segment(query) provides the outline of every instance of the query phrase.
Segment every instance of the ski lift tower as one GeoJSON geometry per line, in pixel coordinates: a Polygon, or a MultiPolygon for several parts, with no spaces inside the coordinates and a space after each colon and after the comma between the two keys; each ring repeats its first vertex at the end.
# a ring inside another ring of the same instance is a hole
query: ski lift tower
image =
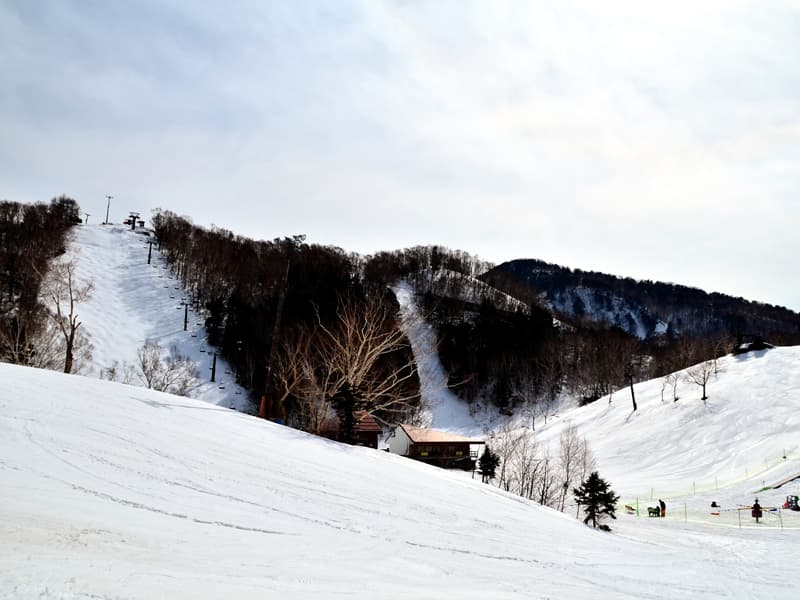
{"type": "Polygon", "coordinates": [[[137,221],[141,220],[139,218],[139,213],[131,211],[128,218],[124,223],[126,224],[130,224],[131,230],[135,230],[137,221]]]}

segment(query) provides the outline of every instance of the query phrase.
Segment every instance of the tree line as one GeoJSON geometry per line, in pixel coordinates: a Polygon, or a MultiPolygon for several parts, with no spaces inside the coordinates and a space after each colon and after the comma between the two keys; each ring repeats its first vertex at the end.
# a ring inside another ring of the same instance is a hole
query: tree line
{"type": "Polygon", "coordinates": [[[203,313],[209,340],[234,368],[239,383],[250,391],[254,404],[266,416],[312,432],[321,432],[331,414],[339,414],[345,438],[352,437],[356,414],[366,411],[385,423],[398,423],[419,407],[419,383],[409,344],[399,327],[397,301],[384,284],[366,278],[363,258],[334,247],[306,243],[302,236],[258,242],[215,227],[206,228],[195,225],[186,217],[159,209],[152,220],[160,251],[182,283],[197,311],[203,313]]]}
{"type": "Polygon", "coordinates": [[[597,272],[572,269],[534,259],[509,261],[488,271],[480,277],[500,289],[527,290],[528,297],[548,302],[564,320],[583,319],[597,320],[602,318],[632,334],[636,334],[640,324],[649,335],[660,321],[667,325],[667,337],[713,338],[743,334],[760,335],[775,344],[787,345],[800,343],[800,315],[784,307],[753,301],[714,292],[709,293],[697,288],[670,283],[621,277],[597,272]]]}
{"type": "Polygon", "coordinates": [[[80,223],[80,207],[74,199],[61,195],[47,203],[24,204],[10,201],[0,201],[0,357],[4,362],[73,372],[78,363],[85,362],[90,348],[74,309],[76,302],[86,298],[91,292],[91,284],[77,281],[74,276],[74,257],[67,254],[68,236],[71,227],[80,223]]]}

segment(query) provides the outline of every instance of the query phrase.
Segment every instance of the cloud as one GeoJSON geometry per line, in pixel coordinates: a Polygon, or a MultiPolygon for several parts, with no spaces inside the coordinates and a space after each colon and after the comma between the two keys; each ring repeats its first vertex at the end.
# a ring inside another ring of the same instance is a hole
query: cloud
{"type": "Polygon", "coordinates": [[[105,212],[105,194],[114,194],[121,211],[167,207],[248,235],[267,238],[305,231],[313,240],[365,252],[424,243],[439,243],[464,249],[495,261],[530,256],[578,267],[689,284],[800,308],[800,289],[787,275],[799,250],[797,193],[800,146],[800,48],[797,10],[791,2],[685,1],[654,7],[635,2],[377,2],[373,1],[269,3],[242,1],[207,6],[186,0],[172,3],[60,2],[0,5],[0,68],[5,84],[0,92],[0,195],[21,200],[44,199],[61,192],[74,195],[90,212],[105,212]]]}

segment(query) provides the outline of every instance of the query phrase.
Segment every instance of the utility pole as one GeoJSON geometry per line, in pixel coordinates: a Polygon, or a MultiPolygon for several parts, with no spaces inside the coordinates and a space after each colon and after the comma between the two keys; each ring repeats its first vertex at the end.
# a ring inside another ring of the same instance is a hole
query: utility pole
{"type": "Polygon", "coordinates": [[[272,369],[276,352],[278,347],[277,343],[280,330],[283,309],[288,288],[289,273],[291,264],[291,258],[293,254],[306,238],[304,234],[291,236],[293,238],[283,238],[286,245],[286,264],[283,276],[276,309],[276,315],[270,344],[270,348],[266,368],[266,378],[265,385],[259,412],[259,417],[264,418],[268,418],[267,403],[270,398],[272,391],[272,369]]]}
{"type": "Polygon", "coordinates": [[[151,260],[152,248],[154,242],[151,240],[149,240],[148,243],[149,244],[148,255],[147,263],[148,265],[151,264],[151,260]]]}
{"type": "Polygon", "coordinates": [[[105,223],[103,224],[108,224],[109,219],[110,201],[114,197],[110,195],[106,195],[107,201],[107,209],[105,223]]]}
{"type": "Polygon", "coordinates": [[[210,382],[214,383],[215,381],[216,368],[217,358],[217,352],[215,351],[213,355],[212,365],[211,370],[211,377],[210,382]]]}
{"type": "Polygon", "coordinates": [[[183,306],[185,310],[184,319],[184,331],[188,331],[188,310],[190,303],[186,301],[182,301],[179,306],[183,306]]]}
{"type": "Polygon", "coordinates": [[[88,219],[90,215],[90,213],[83,213],[85,214],[85,218],[84,223],[87,224],[88,224],[88,219]]]}

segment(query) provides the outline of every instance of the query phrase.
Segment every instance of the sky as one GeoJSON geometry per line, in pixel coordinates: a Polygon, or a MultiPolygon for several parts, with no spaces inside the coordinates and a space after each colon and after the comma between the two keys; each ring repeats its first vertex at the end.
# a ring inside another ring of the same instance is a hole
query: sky
{"type": "Polygon", "coordinates": [[[108,195],[112,195],[110,220],[118,222],[133,210],[148,218],[156,206],[260,240],[305,233],[310,241],[365,253],[431,243],[464,250],[496,263],[517,258],[537,258],[575,268],[685,284],[800,310],[800,280],[795,262],[800,246],[800,9],[797,1],[698,0],[653,6],[633,1],[424,2],[363,0],[199,3],[189,0],[163,2],[0,0],[0,198],[28,202],[66,194],[76,198],[92,223],[104,220],[108,195]]]}

